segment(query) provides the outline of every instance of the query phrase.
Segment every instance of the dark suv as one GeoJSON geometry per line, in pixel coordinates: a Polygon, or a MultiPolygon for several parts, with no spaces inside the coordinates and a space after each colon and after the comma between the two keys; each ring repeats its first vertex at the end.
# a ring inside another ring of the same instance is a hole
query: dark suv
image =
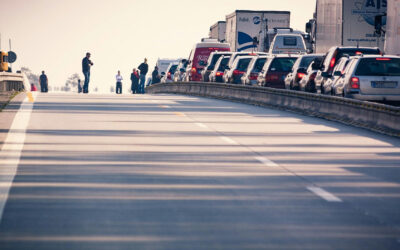
{"type": "Polygon", "coordinates": [[[330,48],[328,52],[325,55],[323,62],[320,67],[316,75],[315,80],[315,87],[317,92],[321,92],[321,88],[327,79],[332,78],[333,70],[340,58],[344,56],[353,56],[367,54],[377,55],[381,54],[380,48],[374,47],[341,47],[335,46],[330,48]]]}

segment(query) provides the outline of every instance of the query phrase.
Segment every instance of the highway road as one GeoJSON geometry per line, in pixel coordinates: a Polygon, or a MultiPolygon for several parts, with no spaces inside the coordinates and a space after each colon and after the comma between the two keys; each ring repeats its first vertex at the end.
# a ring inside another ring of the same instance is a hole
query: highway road
{"type": "MultiPolygon", "coordinates": [[[[50,93],[38,95],[34,103],[25,102],[17,115],[10,131],[2,129],[3,146],[0,155],[0,249],[192,249],[400,249],[400,139],[316,118],[308,117],[288,112],[205,98],[173,95],[87,95],[50,93]]],[[[0,115],[7,115],[16,106],[12,105],[0,115]]]]}

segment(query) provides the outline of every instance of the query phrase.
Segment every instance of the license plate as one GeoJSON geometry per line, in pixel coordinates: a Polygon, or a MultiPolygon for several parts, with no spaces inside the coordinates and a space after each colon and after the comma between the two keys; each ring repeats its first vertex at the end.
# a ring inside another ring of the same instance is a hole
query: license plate
{"type": "Polygon", "coordinates": [[[396,88],[398,84],[398,82],[392,81],[386,81],[384,82],[371,82],[373,88],[396,88]]]}

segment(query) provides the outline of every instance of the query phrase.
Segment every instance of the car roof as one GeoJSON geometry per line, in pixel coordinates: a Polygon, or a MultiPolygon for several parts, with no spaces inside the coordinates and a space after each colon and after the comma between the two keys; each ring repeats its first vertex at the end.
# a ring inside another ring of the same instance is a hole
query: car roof
{"type": "Polygon", "coordinates": [[[361,58],[395,58],[400,59],[400,56],[392,55],[382,55],[384,56],[380,55],[364,55],[360,56],[357,57],[361,58]]]}

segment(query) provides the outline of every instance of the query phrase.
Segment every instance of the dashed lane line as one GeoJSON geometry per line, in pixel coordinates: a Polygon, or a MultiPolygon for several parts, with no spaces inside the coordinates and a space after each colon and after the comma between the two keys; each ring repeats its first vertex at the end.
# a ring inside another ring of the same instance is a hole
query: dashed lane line
{"type": "Polygon", "coordinates": [[[332,194],[321,188],[317,187],[308,187],[306,188],[315,194],[319,196],[325,200],[329,202],[342,202],[342,200],[336,196],[332,194]]]}
{"type": "Polygon", "coordinates": [[[235,141],[228,137],[224,136],[220,136],[219,138],[228,143],[234,145],[238,145],[239,143],[235,141]]]}
{"type": "Polygon", "coordinates": [[[209,129],[208,126],[204,125],[206,124],[200,123],[195,123],[195,125],[202,128],[209,129]]]}
{"type": "Polygon", "coordinates": [[[258,156],[254,158],[263,164],[269,167],[279,167],[279,165],[272,161],[264,157],[258,156]]]}

